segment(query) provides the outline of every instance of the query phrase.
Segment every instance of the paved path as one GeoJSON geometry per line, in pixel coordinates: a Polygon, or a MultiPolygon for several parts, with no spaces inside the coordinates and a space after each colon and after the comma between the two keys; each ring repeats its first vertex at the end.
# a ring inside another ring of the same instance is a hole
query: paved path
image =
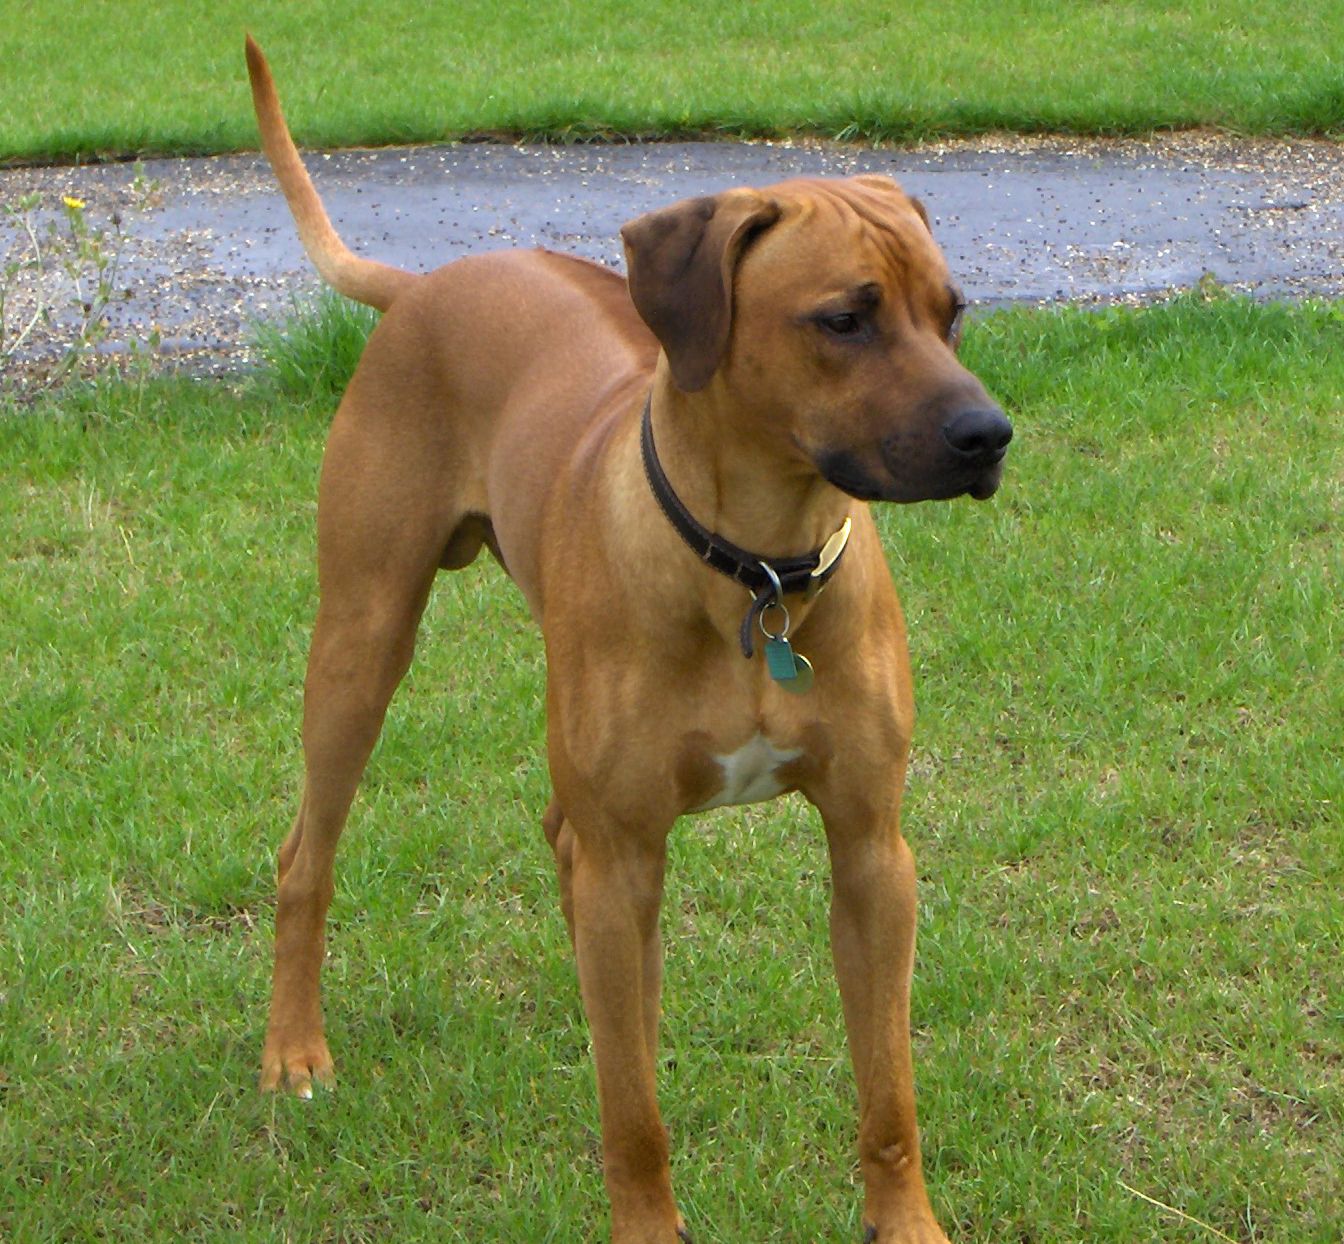
{"type": "MultiPolygon", "coordinates": [[[[1344,294],[1344,143],[1244,141],[1188,133],[1141,142],[1002,139],[905,150],[873,150],[825,145],[705,144],[557,147],[479,145],[312,154],[308,162],[337,227],[355,250],[420,270],[467,253],[503,246],[547,246],[619,265],[618,227],[627,219],[673,200],[738,184],[761,184],[798,174],[890,173],[925,201],[951,265],[974,302],[991,305],[1012,302],[1141,300],[1196,283],[1204,274],[1261,297],[1344,294]]],[[[113,348],[159,327],[168,350],[219,361],[240,357],[249,318],[286,310],[292,294],[315,287],[284,205],[260,156],[200,160],[0,172],[0,201],[36,188],[52,206],[66,193],[82,198],[95,223],[120,210],[125,230],[119,281],[128,294],[113,310],[113,348]]],[[[22,237],[0,224],[0,259],[17,254],[22,237]]],[[[32,283],[11,296],[20,309],[32,283]]]]}

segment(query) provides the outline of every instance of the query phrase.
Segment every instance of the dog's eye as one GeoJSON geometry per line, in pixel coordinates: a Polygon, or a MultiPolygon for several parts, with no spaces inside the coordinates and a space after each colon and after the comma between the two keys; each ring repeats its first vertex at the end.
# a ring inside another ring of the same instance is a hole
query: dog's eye
{"type": "Polygon", "coordinates": [[[821,316],[817,321],[824,331],[833,336],[842,338],[853,337],[859,334],[863,327],[858,315],[849,312],[821,316]]]}
{"type": "Polygon", "coordinates": [[[952,318],[947,330],[946,339],[955,350],[959,345],[961,340],[964,314],[967,304],[960,300],[954,305],[952,318]]]}

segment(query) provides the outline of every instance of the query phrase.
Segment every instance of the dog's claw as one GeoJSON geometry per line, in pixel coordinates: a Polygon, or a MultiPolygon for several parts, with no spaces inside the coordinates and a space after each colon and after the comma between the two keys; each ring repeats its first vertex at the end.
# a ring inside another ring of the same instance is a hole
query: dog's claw
{"type": "Polygon", "coordinates": [[[334,1075],[330,1069],[320,1066],[313,1067],[301,1067],[290,1071],[286,1078],[286,1085],[291,1095],[306,1100],[311,1100],[314,1095],[314,1084],[318,1085],[327,1090],[334,1088],[334,1075]]]}
{"type": "Polygon", "coordinates": [[[903,1244],[951,1244],[931,1216],[917,1221],[889,1225],[880,1233],[877,1224],[864,1223],[863,1244],[877,1244],[880,1235],[882,1240],[903,1244]]]}
{"type": "Polygon", "coordinates": [[[335,1076],[333,1063],[324,1039],[320,1034],[315,1038],[299,1042],[269,1043],[263,1052],[262,1069],[259,1086],[263,1092],[278,1092],[283,1088],[291,1095],[305,1100],[313,1098],[315,1083],[327,1089],[334,1087],[335,1076]]]}

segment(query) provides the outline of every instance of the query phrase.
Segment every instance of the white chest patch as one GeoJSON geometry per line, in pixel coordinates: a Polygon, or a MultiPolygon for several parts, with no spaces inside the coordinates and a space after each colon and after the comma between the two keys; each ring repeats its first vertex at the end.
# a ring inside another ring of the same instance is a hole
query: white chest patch
{"type": "Polygon", "coordinates": [[[777,776],[778,768],[802,756],[802,749],[780,750],[763,735],[759,733],[730,755],[714,757],[724,772],[724,785],[718,793],[693,811],[701,811],[719,807],[747,804],[768,800],[782,793],[784,786],[777,776]]]}

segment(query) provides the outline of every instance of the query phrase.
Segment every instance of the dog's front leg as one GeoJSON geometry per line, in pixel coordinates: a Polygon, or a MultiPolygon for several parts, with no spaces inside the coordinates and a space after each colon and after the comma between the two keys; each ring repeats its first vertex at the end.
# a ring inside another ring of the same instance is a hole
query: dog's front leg
{"type": "Polygon", "coordinates": [[[611,1204],[613,1244],[669,1244],[687,1238],[672,1195],[667,1135],[658,1112],[655,1081],[655,1045],[663,957],[658,926],[665,862],[665,831],[647,834],[614,824],[589,823],[563,827],[570,850],[569,884],[580,985],[592,1035],[596,1063],[603,1142],[604,1176],[611,1204]]]}
{"type": "Polygon", "coordinates": [[[874,811],[869,799],[858,797],[822,807],[832,864],[831,941],[847,1026],[860,1106],[859,1151],[865,1190],[866,1240],[878,1244],[948,1244],[932,1213],[923,1183],[914,1096],[909,1006],[915,935],[915,867],[912,853],[899,832],[894,798],[886,815],[874,811]]]}

